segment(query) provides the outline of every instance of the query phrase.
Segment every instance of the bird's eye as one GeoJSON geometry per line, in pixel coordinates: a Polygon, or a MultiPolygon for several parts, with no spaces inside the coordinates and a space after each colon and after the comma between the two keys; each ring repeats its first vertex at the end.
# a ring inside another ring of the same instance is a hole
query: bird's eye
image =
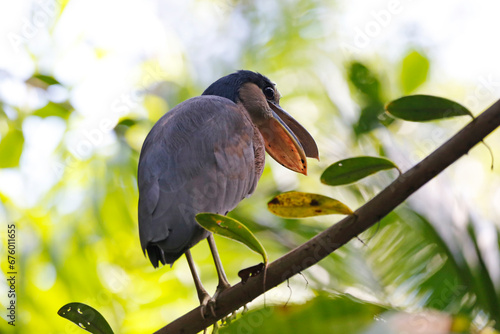
{"type": "Polygon", "coordinates": [[[266,97],[266,99],[270,100],[274,100],[275,98],[275,93],[273,88],[271,87],[265,87],[263,91],[266,97]]]}

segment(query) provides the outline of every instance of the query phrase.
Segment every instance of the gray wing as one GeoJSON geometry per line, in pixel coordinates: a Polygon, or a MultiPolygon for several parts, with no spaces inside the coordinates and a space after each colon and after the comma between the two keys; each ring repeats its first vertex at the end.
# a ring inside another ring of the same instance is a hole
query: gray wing
{"type": "Polygon", "coordinates": [[[142,249],[146,251],[153,265],[157,268],[159,260],[162,264],[171,264],[189,248],[208,236],[208,232],[197,225],[194,216],[200,212],[210,212],[224,214],[231,210],[245,197],[253,192],[262,172],[264,155],[264,148],[261,137],[244,110],[228,99],[212,96],[201,96],[185,101],[164,115],[154,126],[144,142],[139,162],[138,178],[139,190],[139,230],[142,249]]]}

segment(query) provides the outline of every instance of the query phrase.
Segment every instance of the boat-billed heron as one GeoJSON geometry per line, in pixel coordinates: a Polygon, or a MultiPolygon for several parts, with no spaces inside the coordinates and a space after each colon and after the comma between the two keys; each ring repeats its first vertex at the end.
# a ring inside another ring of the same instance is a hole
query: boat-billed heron
{"type": "Polygon", "coordinates": [[[209,303],[213,314],[217,295],[230,286],[224,273],[212,234],[198,225],[195,219],[196,214],[202,212],[225,214],[236,207],[239,202],[253,193],[264,168],[265,150],[280,164],[298,173],[307,174],[306,157],[318,158],[318,149],[312,136],[293,118],[279,106],[280,95],[275,86],[266,76],[250,71],[242,70],[221,78],[209,86],[201,96],[189,99],[179,104],[159,119],[146,138],[141,151],[138,170],[139,204],[138,212],[140,240],[143,252],[147,254],[153,266],[158,268],[159,264],[172,264],[185,253],[194,280],[204,315],[209,303]],[[217,290],[212,299],[203,287],[197,274],[189,248],[207,237],[219,279],[217,290]]]}

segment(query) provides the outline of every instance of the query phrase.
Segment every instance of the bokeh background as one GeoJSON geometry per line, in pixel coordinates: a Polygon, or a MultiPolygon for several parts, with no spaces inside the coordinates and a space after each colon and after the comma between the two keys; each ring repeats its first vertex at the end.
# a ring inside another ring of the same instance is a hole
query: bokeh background
{"type": "MultiPolygon", "coordinates": [[[[478,114],[500,97],[499,3],[495,1],[411,1],[407,0],[347,1],[293,0],[263,1],[191,0],[187,1],[41,0],[37,1],[0,1],[0,223],[2,273],[7,271],[7,224],[17,224],[17,317],[15,329],[0,319],[0,333],[84,333],[56,312],[68,302],[85,302],[102,312],[116,333],[146,333],[155,331],[199,304],[186,261],[182,258],[171,268],[154,269],[141,252],[137,229],[137,162],[143,139],[160,116],[185,99],[198,95],[217,78],[242,68],[261,72],[276,82],[282,96],[281,104],[318,140],[321,162],[309,161],[309,176],[296,175],[269,159],[255,194],[230,213],[254,231],[274,260],[342,218],[337,216],[295,220],[280,219],[267,211],[266,204],[276,193],[293,190],[321,193],[339,199],[355,210],[398,176],[391,170],[349,186],[332,188],[319,183],[321,172],[334,161],[358,155],[388,156],[405,171],[434,150],[470,120],[462,118],[422,124],[396,121],[383,113],[384,103],[406,94],[424,93],[451,98],[478,114]]],[[[489,327],[500,328],[500,167],[490,170],[491,158],[485,146],[478,146],[422,189],[373,228],[350,243],[316,265],[266,294],[266,309],[261,297],[251,304],[249,313],[222,330],[228,333],[261,333],[336,332],[391,333],[387,327],[413,325],[423,333],[436,323],[465,333],[489,327]]],[[[238,283],[237,271],[260,261],[259,257],[240,244],[216,237],[230,282],[238,283]]],[[[217,279],[205,241],[192,249],[207,289],[214,292],[217,279]]],[[[5,276],[0,279],[1,317],[5,320],[8,288],[5,276]]],[[[496,159],[500,159],[500,132],[487,137],[496,159]]]]}

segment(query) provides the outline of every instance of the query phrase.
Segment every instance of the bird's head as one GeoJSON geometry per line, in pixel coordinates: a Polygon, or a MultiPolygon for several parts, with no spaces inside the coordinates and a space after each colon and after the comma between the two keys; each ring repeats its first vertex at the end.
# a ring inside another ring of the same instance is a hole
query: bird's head
{"type": "Polygon", "coordinates": [[[215,95],[227,98],[244,107],[264,138],[266,151],[280,164],[296,172],[307,175],[307,164],[306,157],[319,158],[317,145],[311,135],[290,115],[279,106],[280,95],[275,85],[266,76],[250,71],[242,70],[221,78],[212,84],[204,91],[202,95],[215,95]]]}

